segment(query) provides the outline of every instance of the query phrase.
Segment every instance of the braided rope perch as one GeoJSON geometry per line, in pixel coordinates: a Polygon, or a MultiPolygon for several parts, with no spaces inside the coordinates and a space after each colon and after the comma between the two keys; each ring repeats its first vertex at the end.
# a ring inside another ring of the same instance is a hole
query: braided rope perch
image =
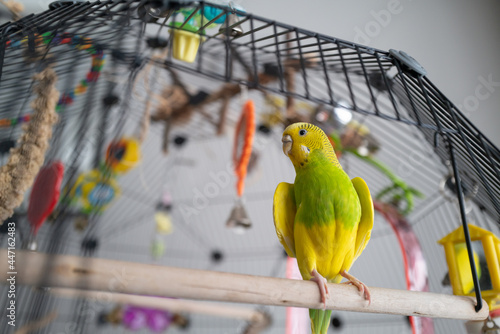
{"type": "Polygon", "coordinates": [[[25,126],[23,134],[18,141],[18,146],[10,150],[10,156],[8,161],[4,166],[0,167],[0,225],[13,214],[15,208],[19,206],[22,202],[26,191],[31,187],[38,172],[43,164],[45,154],[49,146],[49,141],[52,136],[52,127],[57,121],[58,117],[55,111],[55,108],[59,98],[59,93],[55,87],[57,79],[55,71],[51,68],[47,68],[35,75],[33,79],[38,82],[34,85],[34,91],[37,96],[31,105],[34,111],[32,115],[29,123],[25,126]]]}

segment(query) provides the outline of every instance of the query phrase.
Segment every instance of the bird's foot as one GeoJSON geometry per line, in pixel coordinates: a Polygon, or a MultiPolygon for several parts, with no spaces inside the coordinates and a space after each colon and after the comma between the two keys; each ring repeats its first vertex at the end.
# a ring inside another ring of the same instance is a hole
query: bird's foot
{"type": "Polygon", "coordinates": [[[313,269],[312,273],[311,271],[311,276],[312,276],[310,280],[316,282],[318,285],[320,291],[321,303],[323,303],[323,309],[326,309],[326,300],[329,296],[329,292],[327,284],[327,280],[320,274],[315,270],[317,269],[313,269]]]}
{"type": "Polygon", "coordinates": [[[371,302],[371,296],[368,287],[362,282],[344,270],[344,271],[341,272],[341,276],[349,280],[347,281],[349,282],[344,282],[344,284],[350,284],[355,285],[364,297],[368,302],[369,306],[371,302]]]}

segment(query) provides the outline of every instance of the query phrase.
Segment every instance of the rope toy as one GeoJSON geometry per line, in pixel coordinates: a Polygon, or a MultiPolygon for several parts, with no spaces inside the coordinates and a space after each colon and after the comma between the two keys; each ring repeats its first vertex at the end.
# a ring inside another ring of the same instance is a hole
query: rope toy
{"type": "Polygon", "coordinates": [[[2,222],[11,216],[16,208],[22,203],[26,190],[32,185],[35,178],[44,162],[44,155],[49,146],[49,141],[52,136],[52,127],[57,121],[58,117],[54,110],[60,93],[55,88],[57,76],[54,70],[50,68],[47,68],[33,77],[36,82],[34,90],[37,96],[31,105],[34,111],[31,117],[31,121],[27,126],[22,136],[20,137],[18,146],[12,149],[8,162],[0,168],[0,222],[2,222]]]}

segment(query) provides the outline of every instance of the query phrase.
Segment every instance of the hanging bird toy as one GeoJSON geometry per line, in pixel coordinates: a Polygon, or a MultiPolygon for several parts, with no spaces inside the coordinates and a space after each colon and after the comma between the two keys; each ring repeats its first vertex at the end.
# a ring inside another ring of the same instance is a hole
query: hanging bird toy
{"type": "Polygon", "coordinates": [[[255,132],[255,107],[252,100],[248,100],[244,105],[242,113],[237,125],[234,145],[233,150],[233,163],[235,167],[235,173],[237,177],[237,199],[226,225],[229,228],[238,228],[234,231],[240,231],[243,229],[249,228],[251,224],[243,205],[242,200],[244,189],[244,183],[247,172],[252,150],[253,141],[255,132]]]}

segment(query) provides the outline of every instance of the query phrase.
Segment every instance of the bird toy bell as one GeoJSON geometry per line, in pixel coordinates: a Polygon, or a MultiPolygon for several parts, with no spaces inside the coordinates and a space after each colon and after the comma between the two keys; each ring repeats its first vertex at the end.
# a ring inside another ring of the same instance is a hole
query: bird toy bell
{"type": "Polygon", "coordinates": [[[242,36],[244,32],[239,23],[239,19],[237,15],[235,14],[229,14],[226,19],[228,21],[225,23],[219,28],[219,32],[226,34],[233,37],[237,37],[242,36]]]}
{"type": "Polygon", "coordinates": [[[251,222],[240,198],[237,198],[236,202],[234,206],[226,223],[226,227],[232,229],[235,233],[239,234],[243,234],[246,230],[252,226],[251,222]]]}

